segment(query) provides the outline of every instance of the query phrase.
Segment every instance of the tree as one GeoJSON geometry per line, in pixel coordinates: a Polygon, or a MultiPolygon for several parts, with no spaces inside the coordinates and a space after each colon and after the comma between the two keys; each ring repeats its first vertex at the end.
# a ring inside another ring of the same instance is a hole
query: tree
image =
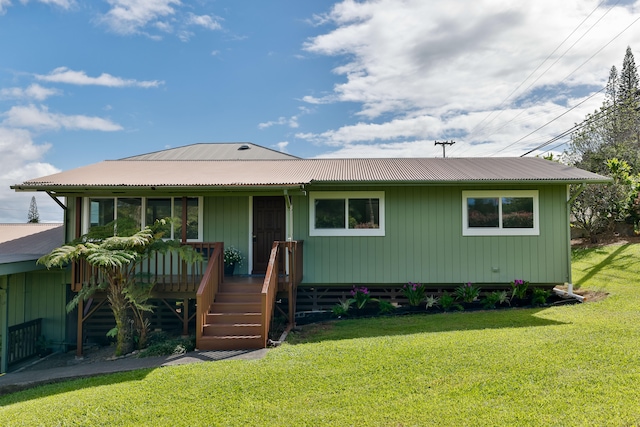
{"type": "Polygon", "coordinates": [[[84,261],[98,269],[99,274],[93,277],[91,283],[86,283],[66,308],[69,311],[73,310],[81,299],[86,300],[97,292],[104,291],[114,316],[116,324],[115,332],[116,338],[116,356],[128,353],[133,347],[133,338],[130,325],[135,324],[139,329],[139,337],[144,340],[148,323],[144,318],[143,313],[153,310],[147,303],[153,285],[140,280],[135,272],[138,265],[153,254],[176,250],[185,261],[192,263],[203,258],[189,246],[182,246],[179,241],[162,241],[162,233],[154,233],[154,230],[166,224],[165,220],[157,222],[153,229],[149,226],[129,236],[115,236],[103,237],[105,230],[123,230],[124,227],[117,228],[117,220],[107,226],[97,228],[74,242],[55,249],[37,261],[48,268],[64,266],[72,262],[84,261]]]}
{"type": "Polygon", "coordinates": [[[584,230],[588,237],[595,240],[597,234],[612,229],[616,222],[633,222],[637,225],[640,216],[637,181],[640,170],[640,102],[639,79],[632,51],[628,46],[624,59],[622,70],[619,74],[615,66],[610,69],[603,105],[597,110],[586,116],[579,130],[572,135],[567,156],[571,164],[593,172],[614,177],[614,183],[608,186],[594,185],[581,190],[580,194],[574,197],[574,203],[571,209],[575,225],[584,230]]]}
{"type": "Polygon", "coordinates": [[[28,223],[39,223],[39,215],[37,206],[35,196],[32,196],[29,208],[28,215],[28,223]]]}

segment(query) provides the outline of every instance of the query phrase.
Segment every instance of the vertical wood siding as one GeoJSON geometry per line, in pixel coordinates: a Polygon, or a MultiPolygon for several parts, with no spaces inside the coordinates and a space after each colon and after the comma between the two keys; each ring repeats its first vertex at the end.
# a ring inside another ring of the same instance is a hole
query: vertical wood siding
{"type": "MultiPolygon", "coordinates": [[[[568,280],[568,233],[566,199],[566,186],[560,184],[526,188],[539,190],[540,236],[462,236],[462,191],[468,187],[385,187],[386,235],[381,237],[309,237],[309,209],[307,197],[296,197],[294,201],[294,239],[305,240],[304,275],[303,284],[405,283],[409,281],[437,284],[457,284],[469,281],[476,283],[508,283],[516,277],[538,283],[561,283],[568,280]]],[[[525,188],[512,186],[492,188],[497,190],[525,188]]],[[[340,188],[339,191],[355,191],[355,188],[340,188]]],[[[325,191],[334,191],[339,189],[326,187],[325,191]]]]}
{"type": "Polygon", "coordinates": [[[204,224],[203,237],[204,241],[211,242],[224,242],[225,247],[233,246],[240,250],[245,258],[241,266],[236,268],[236,274],[248,274],[248,258],[249,250],[248,246],[249,230],[249,196],[242,197],[204,197],[204,224]]]}
{"type": "Polygon", "coordinates": [[[66,279],[64,271],[48,271],[29,272],[11,275],[9,280],[8,317],[7,327],[9,327],[42,317],[42,332],[46,339],[52,342],[56,348],[65,341],[66,303],[66,279]]]}

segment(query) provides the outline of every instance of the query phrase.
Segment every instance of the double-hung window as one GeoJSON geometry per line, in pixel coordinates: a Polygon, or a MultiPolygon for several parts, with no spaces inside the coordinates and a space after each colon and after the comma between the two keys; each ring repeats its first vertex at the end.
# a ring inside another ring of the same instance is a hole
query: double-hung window
{"type": "Polygon", "coordinates": [[[359,191],[357,192],[310,192],[310,236],[385,236],[385,219],[384,191],[359,191]]]}
{"type": "Polygon", "coordinates": [[[129,198],[87,198],[85,210],[88,216],[85,220],[85,233],[92,227],[106,225],[117,219],[120,227],[124,227],[128,229],[139,230],[148,225],[153,225],[155,221],[167,218],[174,218],[176,222],[166,224],[163,228],[164,238],[173,239],[182,239],[184,205],[186,205],[186,237],[188,241],[202,241],[202,204],[199,197],[188,197],[183,205],[182,197],[152,198],[129,198]]]}
{"type": "Polygon", "coordinates": [[[516,235],[539,235],[539,212],[538,191],[532,190],[497,191],[486,190],[482,191],[462,191],[463,227],[463,236],[471,236],[516,235]]]}

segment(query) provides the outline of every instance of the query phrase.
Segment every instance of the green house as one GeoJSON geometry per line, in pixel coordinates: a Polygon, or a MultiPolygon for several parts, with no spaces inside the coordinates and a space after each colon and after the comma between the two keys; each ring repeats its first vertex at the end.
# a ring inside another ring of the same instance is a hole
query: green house
{"type": "MultiPolygon", "coordinates": [[[[569,211],[569,185],[607,183],[610,179],[586,171],[538,158],[482,158],[300,159],[250,144],[200,144],[117,160],[103,162],[13,185],[15,191],[44,191],[59,199],[65,210],[65,234],[67,241],[86,233],[90,228],[125,216],[143,226],[168,215],[182,220],[167,233],[212,255],[213,242],[238,248],[246,257],[233,280],[257,280],[263,292],[270,272],[276,269],[279,293],[288,297],[290,322],[296,312],[327,309],[334,299],[356,285],[392,294],[409,281],[423,283],[436,289],[451,288],[468,281],[484,287],[503,286],[515,279],[525,279],[536,285],[549,287],[571,281],[569,211]],[[285,259],[274,264],[273,250],[278,248],[285,259]]],[[[224,285],[215,284],[216,292],[196,305],[202,336],[229,336],[214,327],[213,310],[234,310],[224,306],[224,285]]],[[[182,298],[185,307],[195,298],[196,288],[169,292],[170,286],[158,287],[159,298],[182,298]]],[[[198,345],[202,348],[214,348],[205,343],[204,337],[198,345]]],[[[271,312],[269,301],[261,309],[271,312]]],[[[220,283],[231,281],[220,276],[220,283]]]]}
{"type": "Polygon", "coordinates": [[[68,285],[68,278],[65,271],[48,271],[36,264],[37,259],[63,243],[63,227],[59,224],[0,224],[0,372],[6,372],[10,366],[29,358],[46,349],[55,350],[65,350],[67,345],[66,336],[67,318],[65,309],[68,285]]]}

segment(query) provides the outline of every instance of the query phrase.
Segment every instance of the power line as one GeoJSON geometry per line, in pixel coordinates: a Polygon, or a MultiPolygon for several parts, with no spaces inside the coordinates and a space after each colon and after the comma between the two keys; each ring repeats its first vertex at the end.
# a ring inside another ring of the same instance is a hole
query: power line
{"type": "MultiPolygon", "coordinates": [[[[551,58],[554,53],[559,50],[562,45],[585,23],[606,0],[602,0],[575,28],[524,80],[499,104],[498,109],[502,107],[506,102],[509,99],[523,86],[525,82],[533,76],[542,66],[546,62],[551,58]]],[[[525,88],[523,92],[529,89],[534,84],[544,75],[562,58],[583,38],[604,18],[619,1],[618,0],[575,42],[561,55],[535,80],[525,88]]],[[[500,110],[496,116],[483,127],[477,131],[482,132],[490,124],[500,116],[504,110],[500,110]]],[[[491,113],[471,130],[471,136],[475,133],[477,128],[495,112],[495,111],[491,113]]],[[[502,129],[507,124],[519,116],[522,112],[520,113],[495,131],[502,129]]]]}

